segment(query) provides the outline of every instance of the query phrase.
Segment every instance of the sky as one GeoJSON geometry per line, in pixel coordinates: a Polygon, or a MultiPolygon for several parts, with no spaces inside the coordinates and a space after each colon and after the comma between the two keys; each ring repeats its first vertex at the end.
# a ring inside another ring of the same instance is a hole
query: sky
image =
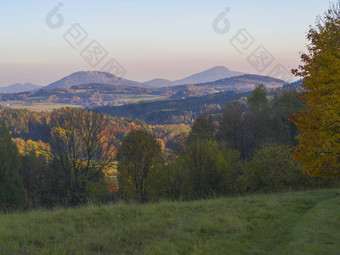
{"type": "Polygon", "coordinates": [[[225,66],[231,70],[264,75],[273,74],[279,65],[285,70],[297,67],[300,63],[299,52],[304,52],[306,48],[306,34],[310,26],[315,24],[316,17],[328,9],[330,3],[325,0],[288,0],[284,1],[272,0],[133,0],[126,1],[110,0],[64,0],[60,1],[40,0],[0,0],[0,86],[7,86],[11,84],[28,82],[40,85],[47,85],[65,76],[77,71],[109,71],[125,78],[141,82],[157,78],[175,80],[217,66],[225,66]],[[263,51],[267,57],[265,63],[254,62],[254,56],[258,56],[263,51]]]}

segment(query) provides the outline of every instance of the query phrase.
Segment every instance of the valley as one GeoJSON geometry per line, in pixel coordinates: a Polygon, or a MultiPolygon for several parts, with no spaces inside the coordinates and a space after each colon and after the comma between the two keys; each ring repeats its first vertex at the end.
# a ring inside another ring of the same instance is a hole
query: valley
{"type": "MultiPolygon", "coordinates": [[[[127,105],[139,102],[184,99],[194,97],[199,97],[220,92],[233,91],[251,91],[258,85],[262,84],[269,88],[278,88],[287,84],[284,81],[266,76],[243,74],[240,76],[234,76],[217,80],[212,80],[218,77],[223,77],[223,74],[215,74],[221,67],[217,67],[194,75],[182,80],[184,82],[202,80],[206,81],[210,79],[212,81],[201,83],[194,83],[168,86],[162,87],[162,80],[159,84],[154,80],[152,87],[145,84],[120,78],[112,74],[101,72],[77,72],[65,77],[58,81],[54,82],[49,85],[35,90],[17,93],[6,93],[0,94],[0,105],[18,108],[34,108],[35,105],[53,105],[52,108],[56,108],[63,105],[73,105],[86,108],[93,108],[107,106],[116,106],[127,105]]],[[[231,74],[229,71],[225,76],[231,74]]],[[[39,109],[44,107],[37,107],[39,109]]]]}

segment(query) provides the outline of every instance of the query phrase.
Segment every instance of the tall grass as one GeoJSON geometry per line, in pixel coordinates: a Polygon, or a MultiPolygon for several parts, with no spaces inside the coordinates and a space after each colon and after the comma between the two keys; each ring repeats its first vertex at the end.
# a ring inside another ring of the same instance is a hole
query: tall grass
{"type": "Polygon", "coordinates": [[[59,209],[52,212],[39,210],[26,213],[21,213],[0,215],[0,254],[339,254],[340,246],[339,240],[340,232],[340,190],[325,190],[321,191],[294,192],[266,195],[256,195],[234,198],[226,198],[189,202],[168,202],[164,201],[156,204],[119,204],[108,206],[100,206],[90,205],[81,208],[65,209],[59,209]]]}

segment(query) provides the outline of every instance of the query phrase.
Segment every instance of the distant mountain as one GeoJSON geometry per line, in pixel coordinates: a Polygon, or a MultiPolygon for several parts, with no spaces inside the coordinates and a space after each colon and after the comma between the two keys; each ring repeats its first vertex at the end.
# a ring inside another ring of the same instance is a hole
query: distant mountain
{"type": "Polygon", "coordinates": [[[151,88],[157,88],[173,86],[175,85],[173,81],[168,80],[164,79],[155,79],[142,83],[143,86],[151,88]]]}
{"type": "Polygon", "coordinates": [[[208,82],[210,82],[226,78],[243,75],[244,73],[229,70],[229,69],[223,66],[217,66],[210,69],[197,73],[185,78],[178,80],[172,81],[164,79],[156,79],[146,82],[143,83],[143,85],[148,87],[155,88],[174,86],[178,85],[193,84],[208,82]]]}
{"type": "Polygon", "coordinates": [[[46,89],[69,88],[76,85],[95,83],[104,84],[131,86],[137,87],[142,86],[141,83],[121,78],[114,75],[110,73],[105,72],[93,71],[83,71],[79,72],[76,72],[57,81],[43,88],[46,89]]]}
{"type": "Polygon", "coordinates": [[[302,86],[301,88],[303,81],[303,79],[300,79],[300,80],[293,82],[289,84],[287,84],[284,86],[282,87],[285,89],[302,89],[302,86]]]}
{"type": "Polygon", "coordinates": [[[243,75],[244,73],[229,70],[229,69],[223,66],[217,66],[208,70],[195,74],[183,79],[174,81],[175,85],[188,84],[195,84],[200,83],[209,82],[231,77],[243,75]]]}
{"type": "Polygon", "coordinates": [[[285,81],[271,77],[258,75],[245,74],[240,76],[223,79],[212,82],[201,83],[194,85],[198,87],[203,87],[212,90],[212,89],[217,91],[238,90],[247,91],[252,90],[258,85],[263,84],[267,88],[274,88],[281,87],[287,84],[285,81]]]}
{"type": "Polygon", "coordinates": [[[23,92],[36,90],[43,87],[38,85],[30,83],[23,83],[25,84],[19,83],[18,83],[5,87],[0,87],[0,93],[18,93],[23,92]]]}

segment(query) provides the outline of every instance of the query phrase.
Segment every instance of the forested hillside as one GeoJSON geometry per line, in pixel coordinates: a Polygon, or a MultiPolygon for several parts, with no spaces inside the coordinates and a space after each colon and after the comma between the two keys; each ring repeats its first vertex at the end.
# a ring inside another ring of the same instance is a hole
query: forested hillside
{"type": "MultiPolygon", "coordinates": [[[[297,128],[289,120],[290,115],[306,107],[298,100],[299,94],[294,90],[267,91],[263,86],[258,86],[252,93],[226,92],[203,97],[184,100],[169,100],[168,104],[178,109],[178,118],[173,117],[168,125],[152,124],[155,119],[162,123],[160,115],[146,123],[137,119],[114,116],[86,110],[66,108],[48,113],[39,113],[22,110],[3,109],[0,113],[0,119],[7,125],[12,134],[6,134],[7,126],[2,127],[4,137],[13,137],[17,150],[20,164],[16,165],[30,202],[24,206],[53,206],[62,204],[75,205],[91,201],[138,200],[144,202],[162,199],[188,200],[221,196],[232,196],[257,192],[274,192],[294,189],[299,190],[309,188],[336,187],[340,184],[335,180],[310,177],[302,173],[301,165],[293,161],[289,149],[296,145],[297,128]],[[218,103],[214,109],[208,102],[230,102],[222,108],[218,103]],[[192,115],[182,112],[181,108],[194,110],[192,115]],[[192,123],[191,127],[182,123],[192,123]],[[204,100],[207,104],[201,108],[204,100]],[[38,178],[38,182],[32,181],[38,178]]],[[[145,112],[165,106],[154,102],[146,104],[145,112]]],[[[121,115],[128,115],[127,112],[120,111],[121,115]]]]}
{"type": "Polygon", "coordinates": [[[81,106],[89,108],[104,106],[114,106],[130,104],[142,101],[159,101],[169,99],[182,99],[212,94],[220,92],[237,90],[238,91],[250,91],[261,83],[269,88],[278,88],[286,84],[283,80],[257,75],[245,75],[204,83],[190,84],[157,88],[145,87],[138,83],[133,83],[106,73],[94,72],[96,75],[89,76],[88,72],[80,72],[67,77],[51,85],[38,90],[26,92],[0,95],[0,102],[7,105],[16,104],[24,105],[44,104],[48,103],[53,104],[68,104],[81,106]],[[98,76],[104,79],[95,78],[98,76]]]}

